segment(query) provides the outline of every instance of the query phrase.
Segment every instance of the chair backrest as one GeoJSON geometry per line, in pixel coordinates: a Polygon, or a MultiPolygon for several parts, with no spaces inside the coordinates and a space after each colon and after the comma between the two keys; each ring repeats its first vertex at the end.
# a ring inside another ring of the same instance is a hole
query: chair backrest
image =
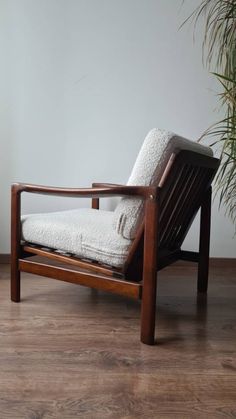
{"type": "MultiPolygon", "coordinates": [[[[198,143],[188,140],[171,132],[158,129],[155,128],[149,132],[145,139],[137,158],[127,185],[142,185],[149,186],[158,184],[165,170],[172,153],[176,154],[182,150],[188,150],[208,156],[212,156],[213,154],[211,149],[198,143]]],[[[124,237],[132,240],[136,235],[143,218],[143,212],[144,208],[142,200],[135,198],[123,198],[114,212],[113,225],[116,231],[124,237]]],[[[188,180],[187,185],[190,180],[186,178],[191,175],[190,170],[184,169],[183,174],[185,181],[188,180]]]]}
{"type": "Polygon", "coordinates": [[[212,157],[187,150],[183,150],[176,155],[173,155],[173,159],[170,163],[167,171],[164,175],[159,186],[161,186],[161,205],[159,225],[159,247],[164,249],[173,250],[180,248],[191,225],[194,218],[202,203],[206,193],[211,184],[219,165],[219,160],[212,157]]]}
{"type": "MultiPolygon", "coordinates": [[[[173,261],[178,259],[178,253],[195,216],[201,205],[216,173],[219,165],[219,160],[213,157],[188,150],[183,150],[171,155],[166,167],[158,184],[160,188],[160,211],[158,229],[158,251],[159,255],[158,262],[158,270],[170,263],[170,258],[173,261]]],[[[142,220],[132,245],[126,263],[127,277],[142,279],[144,224],[142,220]]]]}

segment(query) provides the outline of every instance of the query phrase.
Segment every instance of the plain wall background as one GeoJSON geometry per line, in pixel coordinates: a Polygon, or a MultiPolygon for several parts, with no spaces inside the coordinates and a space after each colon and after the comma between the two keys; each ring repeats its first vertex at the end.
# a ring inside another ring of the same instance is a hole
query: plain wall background
{"type": "MultiPolygon", "coordinates": [[[[166,128],[192,139],[197,139],[208,126],[220,117],[214,110],[217,106],[216,92],[218,87],[213,77],[202,67],[201,30],[196,35],[197,42],[193,43],[193,26],[189,25],[178,31],[179,26],[198,4],[197,0],[190,0],[182,5],[181,0],[0,0],[0,45],[1,51],[0,82],[0,144],[1,148],[0,183],[0,253],[9,253],[10,184],[15,181],[62,186],[89,186],[93,181],[126,182],[145,135],[153,127],[166,128]]],[[[224,210],[218,211],[217,201],[213,205],[211,255],[218,257],[236,257],[233,225],[224,215],[224,210]]],[[[23,212],[36,212],[89,205],[88,201],[47,198],[30,195],[24,197],[23,212]]],[[[194,222],[184,248],[197,249],[198,223],[194,222]]],[[[115,201],[104,203],[106,208],[113,208],[115,201]]]]}

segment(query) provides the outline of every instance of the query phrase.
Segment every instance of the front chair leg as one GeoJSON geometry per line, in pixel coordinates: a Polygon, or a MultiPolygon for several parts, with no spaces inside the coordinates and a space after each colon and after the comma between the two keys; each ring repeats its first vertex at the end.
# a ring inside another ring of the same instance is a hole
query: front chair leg
{"type": "Polygon", "coordinates": [[[141,342],[150,345],[154,345],[155,329],[156,303],[157,266],[157,245],[158,241],[157,237],[158,233],[158,216],[159,208],[158,204],[159,194],[155,197],[151,197],[146,201],[145,221],[144,244],[144,253],[143,276],[142,302],[141,305],[141,342]]]}
{"type": "MultiPolygon", "coordinates": [[[[146,282],[146,286],[143,286],[143,291],[141,307],[141,342],[148,345],[153,345],[155,342],[155,328],[156,306],[156,275],[151,275],[154,277],[150,281],[150,283],[146,282]]],[[[148,277],[151,278],[151,276],[148,277]]]]}
{"type": "Polygon", "coordinates": [[[20,227],[20,192],[18,189],[17,185],[13,185],[12,188],[11,211],[11,300],[15,302],[20,302],[20,272],[18,268],[18,260],[20,256],[20,234],[21,236],[20,227]]]}
{"type": "Polygon", "coordinates": [[[204,198],[201,206],[200,225],[200,233],[199,252],[198,275],[198,293],[207,293],[208,283],[209,261],[210,234],[211,214],[211,202],[212,188],[210,187],[207,191],[204,198]]]}

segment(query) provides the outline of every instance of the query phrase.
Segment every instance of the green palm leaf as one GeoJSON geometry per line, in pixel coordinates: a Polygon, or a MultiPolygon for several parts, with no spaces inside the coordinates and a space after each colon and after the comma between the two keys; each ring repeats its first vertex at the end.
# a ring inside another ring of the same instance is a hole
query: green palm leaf
{"type": "Polygon", "coordinates": [[[222,107],[225,108],[226,117],[207,129],[198,141],[210,136],[215,139],[211,146],[221,146],[221,163],[219,171],[217,175],[217,191],[220,191],[220,205],[224,204],[227,212],[235,224],[236,218],[236,0],[203,0],[197,9],[183,22],[182,26],[189,20],[194,22],[194,31],[200,18],[205,17],[205,31],[203,43],[203,58],[204,62],[208,68],[215,68],[213,74],[219,81],[223,89],[219,96],[222,107]]]}

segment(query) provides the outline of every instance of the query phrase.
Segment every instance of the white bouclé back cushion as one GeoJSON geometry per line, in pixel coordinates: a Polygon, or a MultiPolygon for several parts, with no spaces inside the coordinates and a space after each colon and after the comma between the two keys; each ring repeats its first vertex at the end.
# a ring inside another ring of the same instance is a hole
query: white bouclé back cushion
{"type": "MultiPolygon", "coordinates": [[[[212,156],[213,154],[211,149],[193,141],[188,140],[171,132],[155,128],[150,131],[145,139],[137,158],[127,185],[137,185],[149,186],[154,184],[157,185],[160,180],[166,165],[172,153],[176,153],[181,150],[190,150],[195,152],[212,156]]],[[[113,227],[117,233],[121,234],[124,238],[131,239],[135,237],[138,227],[143,217],[143,208],[144,210],[143,200],[128,197],[121,200],[114,212],[113,221],[113,227]]]]}

